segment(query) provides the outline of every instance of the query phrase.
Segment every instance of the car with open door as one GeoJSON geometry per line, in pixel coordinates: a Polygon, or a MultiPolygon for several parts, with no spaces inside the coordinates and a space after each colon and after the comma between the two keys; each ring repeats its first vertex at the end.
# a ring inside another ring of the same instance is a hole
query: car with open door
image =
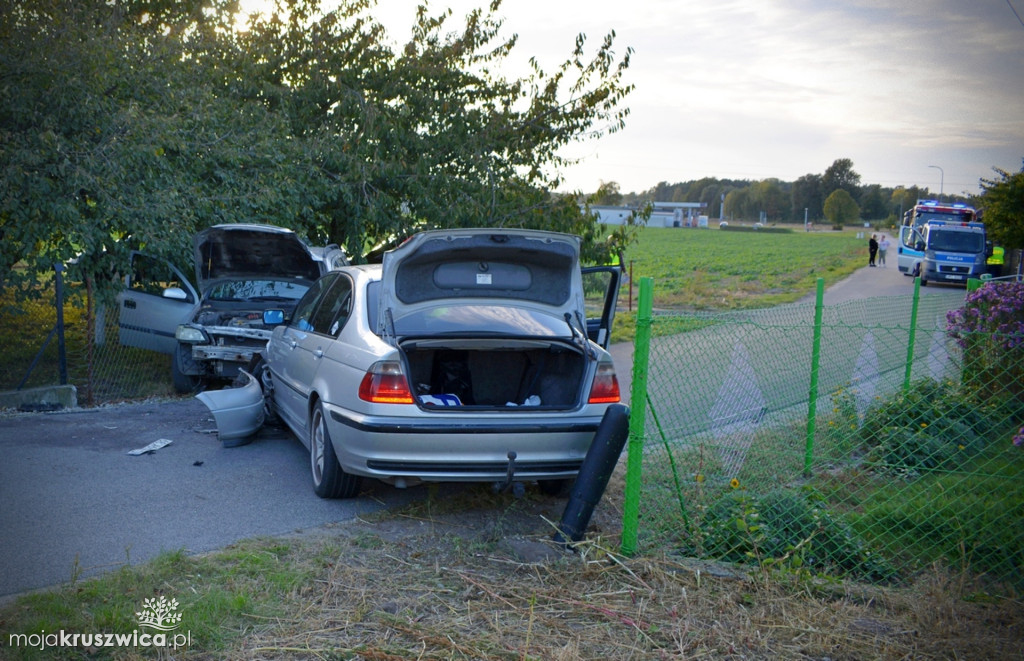
{"type": "Polygon", "coordinates": [[[539,482],[544,490],[557,491],[576,476],[607,407],[620,401],[619,383],[607,347],[621,272],[618,266],[588,272],[591,296],[587,295],[576,236],[544,231],[517,229],[450,229],[419,233],[383,256],[382,264],[343,267],[318,279],[295,307],[289,321],[274,329],[258,376],[271,409],[309,449],[314,491],[322,497],[351,497],[358,493],[362,478],[376,478],[400,487],[427,481],[539,482]],[[588,323],[587,302],[599,288],[605,287],[588,323]]]}
{"type": "Polygon", "coordinates": [[[120,341],[124,345],[170,353],[173,384],[179,392],[193,391],[213,382],[229,382],[238,377],[239,368],[251,363],[254,355],[262,353],[273,329],[322,274],[349,263],[339,246],[309,247],[292,230],[270,225],[248,224],[227,224],[208,227],[194,236],[195,288],[180,270],[165,261],[138,252],[132,255],[132,270],[118,299],[120,341]],[[275,310],[271,318],[265,318],[266,310],[275,310]]]}

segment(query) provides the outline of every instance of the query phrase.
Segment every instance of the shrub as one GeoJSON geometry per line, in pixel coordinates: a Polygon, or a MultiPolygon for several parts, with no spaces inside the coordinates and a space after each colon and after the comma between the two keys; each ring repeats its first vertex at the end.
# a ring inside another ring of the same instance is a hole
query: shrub
{"type": "Polygon", "coordinates": [[[859,432],[860,442],[867,452],[867,462],[878,469],[914,477],[923,471],[960,466],[985,448],[988,438],[1006,429],[999,429],[1007,411],[1005,407],[980,401],[971,393],[958,388],[951,382],[926,379],[912,383],[909,391],[868,409],[859,432]]]}
{"type": "MultiPolygon", "coordinates": [[[[988,282],[966,296],[964,307],[947,313],[947,333],[963,350],[963,363],[962,378],[965,388],[975,391],[980,398],[1015,399],[1019,409],[1024,407],[1024,383],[1018,377],[1024,370],[1024,282],[988,282]]],[[[1024,426],[1013,439],[1015,445],[1024,445],[1024,426]]]]}
{"type": "Polygon", "coordinates": [[[821,574],[838,574],[875,581],[890,581],[896,579],[896,570],[879,555],[870,549],[845,521],[828,510],[822,498],[810,490],[778,490],[762,495],[749,495],[744,488],[735,488],[710,506],[704,518],[703,550],[706,555],[723,560],[737,562],[756,561],[760,564],[797,567],[821,574]]]}

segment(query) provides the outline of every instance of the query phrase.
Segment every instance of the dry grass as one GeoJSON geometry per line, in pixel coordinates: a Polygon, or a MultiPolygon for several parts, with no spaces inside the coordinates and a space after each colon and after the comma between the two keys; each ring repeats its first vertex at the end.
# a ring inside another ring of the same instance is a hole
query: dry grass
{"type": "Polygon", "coordinates": [[[386,660],[415,659],[945,659],[1020,658],[1024,653],[1024,612],[1019,601],[980,602],[968,600],[970,588],[959,578],[935,569],[909,588],[894,590],[771,575],[668,556],[626,558],[616,555],[618,514],[614,503],[603,502],[593,519],[590,536],[571,554],[549,541],[564,502],[530,493],[523,499],[492,495],[481,487],[467,490],[467,497],[420,506],[376,520],[334,527],[304,537],[293,552],[298,556],[319,557],[324,544],[343,549],[314,583],[305,585],[285,600],[296,605],[290,618],[256,622],[240,647],[227,651],[232,658],[267,659],[306,658],[386,660]]]}

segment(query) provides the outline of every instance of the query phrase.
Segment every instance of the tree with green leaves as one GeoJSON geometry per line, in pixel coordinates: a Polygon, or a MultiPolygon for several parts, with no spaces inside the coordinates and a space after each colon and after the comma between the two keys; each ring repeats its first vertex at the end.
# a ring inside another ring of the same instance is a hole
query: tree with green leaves
{"type": "Polygon", "coordinates": [[[807,220],[812,221],[819,220],[822,216],[824,197],[822,193],[822,176],[815,174],[807,174],[794,181],[791,190],[791,199],[792,217],[803,221],[806,212],[807,220]]]}
{"type": "Polygon", "coordinates": [[[358,261],[368,247],[421,228],[464,226],[522,226],[573,232],[585,238],[585,259],[597,261],[620,251],[631,238],[627,226],[603,234],[576,196],[556,196],[567,161],[561,148],[623,129],[629,110],[623,105],[633,86],[624,82],[632,50],[617,52],[611,32],[592,50],[585,35],[577,36],[565,60],[549,74],[534,61],[529,76],[509,79],[499,72],[516,45],[516,36],[501,37],[500,0],[474,11],[457,24],[449,10],[434,14],[421,6],[407,40],[395,47],[374,17],[372,0],[345,0],[336,5],[313,0],[278,0],[267,14],[252,16],[240,31],[237,3],[226,0],[112,0],[100,4],[67,0],[30,0],[0,14],[0,75],[6,94],[0,105],[0,236],[0,283],[33,283],[55,263],[75,262],[76,276],[95,283],[109,298],[133,248],[168,257],[187,255],[191,234],[205,226],[227,222],[268,222],[293,228],[312,242],[341,242],[358,261]]]}
{"type": "Polygon", "coordinates": [[[845,190],[855,200],[859,195],[859,191],[861,176],[853,170],[853,161],[848,158],[835,159],[832,165],[827,168],[821,179],[822,195],[827,199],[835,190],[845,190]]]}
{"type": "Polygon", "coordinates": [[[983,191],[979,203],[983,208],[983,218],[990,238],[997,244],[1009,249],[1017,249],[1024,248],[1024,167],[1020,172],[1012,173],[994,167],[998,177],[980,180],[983,191]]]}
{"type": "Polygon", "coordinates": [[[826,220],[835,226],[839,226],[856,221],[859,217],[860,213],[859,207],[851,195],[846,191],[842,189],[837,189],[827,197],[824,203],[824,215],[826,220]]]}

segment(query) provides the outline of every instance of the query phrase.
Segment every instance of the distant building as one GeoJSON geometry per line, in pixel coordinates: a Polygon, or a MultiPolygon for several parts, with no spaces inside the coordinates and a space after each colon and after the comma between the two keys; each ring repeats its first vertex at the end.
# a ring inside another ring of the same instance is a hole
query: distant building
{"type": "MultiPolygon", "coordinates": [[[[708,217],[701,212],[707,208],[707,203],[675,202],[654,202],[652,214],[645,224],[651,227],[706,227],[708,217]]],[[[632,213],[637,211],[636,207],[614,206],[591,206],[591,211],[597,214],[599,223],[609,225],[620,225],[625,223],[632,213]]]]}

